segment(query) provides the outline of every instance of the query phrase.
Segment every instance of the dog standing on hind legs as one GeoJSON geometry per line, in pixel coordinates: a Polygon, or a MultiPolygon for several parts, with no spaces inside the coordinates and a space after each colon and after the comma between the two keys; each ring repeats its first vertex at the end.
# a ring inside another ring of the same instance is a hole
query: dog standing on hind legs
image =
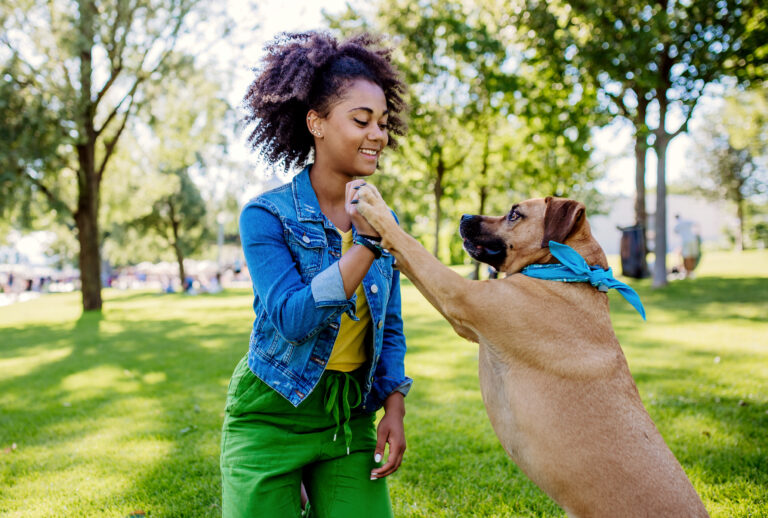
{"type": "Polygon", "coordinates": [[[395,255],[398,266],[428,300],[449,321],[459,335],[479,344],[479,378],[483,400],[494,430],[507,453],[524,472],[571,516],[618,518],[645,517],[708,517],[707,511],[676,458],[668,448],[643,405],[611,323],[607,295],[587,282],[551,282],[519,273],[525,266],[558,263],[549,242],[568,245],[600,273],[608,267],[604,252],[591,234],[582,203],[558,198],[532,199],[514,205],[508,214],[500,217],[463,216],[460,230],[468,254],[508,275],[501,280],[469,281],[443,265],[398,225],[377,190],[368,184],[359,189],[357,208],[382,237],[381,246],[395,255]]]}

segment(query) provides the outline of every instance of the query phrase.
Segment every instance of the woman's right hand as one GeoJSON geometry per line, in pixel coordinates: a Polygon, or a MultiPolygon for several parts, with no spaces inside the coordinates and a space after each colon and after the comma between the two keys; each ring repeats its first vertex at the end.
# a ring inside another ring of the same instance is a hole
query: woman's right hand
{"type": "Polygon", "coordinates": [[[345,208],[358,234],[361,234],[375,237],[379,237],[379,234],[357,210],[356,206],[352,200],[357,200],[359,186],[366,185],[371,189],[377,190],[374,186],[361,179],[357,179],[346,184],[346,199],[345,208]]]}

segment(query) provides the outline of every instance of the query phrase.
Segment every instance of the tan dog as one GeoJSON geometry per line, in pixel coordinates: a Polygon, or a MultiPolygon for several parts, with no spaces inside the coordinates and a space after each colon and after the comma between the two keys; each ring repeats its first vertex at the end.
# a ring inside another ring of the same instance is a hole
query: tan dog
{"type": "Polygon", "coordinates": [[[644,408],[609,319],[608,297],[589,284],[539,280],[517,273],[528,264],[557,262],[546,247],[550,239],[570,245],[590,264],[607,268],[605,254],[591,234],[582,203],[554,198],[528,200],[512,207],[510,213],[501,217],[465,216],[460,227],[466,249],[473,257],[509,274],[505,279],[478,281],[467,280],[443,265],[398,226],[376,189],[368,185],[359,189],[358,210],[382,236],[382,245],[395,256],[400,269],[464,338],[479,343],[479,377],[483,399],[494,430],[507,453],[528,476],[572,517],[707,517],[707,512],[687,477],[644,408]]]}

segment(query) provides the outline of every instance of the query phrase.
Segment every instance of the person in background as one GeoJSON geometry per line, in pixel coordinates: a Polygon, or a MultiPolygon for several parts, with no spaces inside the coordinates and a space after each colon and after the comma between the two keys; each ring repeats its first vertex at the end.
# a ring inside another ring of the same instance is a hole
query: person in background
{"type": "Polygon", "coordinates": [[[694,270],[698,264],[701,254],[700,244],[701,240],[699,233],[696,230],[694,222],[683,218],[678,214],[676,214],[674,232],[680,236],[682,244],[681,247],[681,253],[683,261],[683,268],[685,271],[685,277],[689,278],[694,276],[694,270]]]}
{"type": "Polygon", "coordinates": [[[405,341],[402,322],[399,277],[393,257],[379,246],[380,237],[355,209],[357,190],[377,170],[380,154],[395,143],[389,136],[403,134],[404,86],[390,60],[390,50],[381,48],[378,39],[366,34],[341,42],[322,32],[283,34],[266,46],[264,61],[244,100],[248,121],[255,125],[248,141],[274,164],[304,167],[290,182],[247,202],[240,215],[241,240],[253,287],[255,316],[247,353],[236,366],[229,385],[221,442],[222,510],[224,517],[288,518],[302,516],[302,487],[310,504],[304,515],[331,518],[389,518],[392,510],[385,478],[399,468],[406,445],[404,431],[405,397],[413,381],[404,372],[405,341]],[[385,413],[376,427],[374,414],[382,407],[385,413]]]}

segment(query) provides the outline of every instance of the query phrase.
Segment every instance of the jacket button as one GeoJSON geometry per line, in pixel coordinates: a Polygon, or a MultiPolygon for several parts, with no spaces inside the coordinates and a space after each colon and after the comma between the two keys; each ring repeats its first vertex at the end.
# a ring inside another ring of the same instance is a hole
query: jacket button
{"type": "Polygon", "coordinates": [[[383,327],[383,320],[380,320],[377,325],[377,328],[380,329],[383,327]]]}
{"type": "Polygon", "coordinates": [[[376,284],[373,284],[371,287],[371,291],[374,295],[375,294],[378,292],[378,288],[376,284]]]}
{"type": "Polygon", "coordinates": [[[303,242],[308,243],[310,242],[310,238],[305,234],[304,236],[303,234],[302,240],[303,242]]]}

